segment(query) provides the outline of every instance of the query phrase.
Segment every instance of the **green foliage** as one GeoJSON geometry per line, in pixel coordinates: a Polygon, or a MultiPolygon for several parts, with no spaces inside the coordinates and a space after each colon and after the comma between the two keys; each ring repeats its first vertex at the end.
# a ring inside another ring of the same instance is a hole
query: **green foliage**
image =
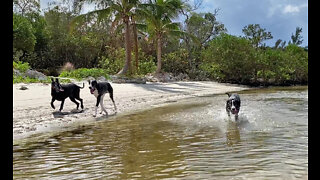
{"type": "Polygon", "coordinates": [[[213,62],[209,62],[201,64],[199,68],[201,69],[201,71],[205,72],[208,78],[213,79],[220,81],[224,79],[225,79],[225,74],[223,74],[219,65],[220,64],[217,64],[213,62]]]}
{"type": "Polygon", "coordinates": [[[156,68],[156,66],[153,60],[152,59],[154,58],[152,58],[148,61],[143,61],[139,63],[139,64],[138,74],[143,75],[150,73],[151,73],[155,72],[156,68]]]}
{"type": "MultiPolygon", "coordinates": [[[[211,77],[216,77],[217,80],[221,80],[223,74],[225,78],[222,80],[233,82],[238,82],[242,83],[247,82],[252,78],[255,73],[256,62],[255,55],[255,50],[249,41],[245,39],[226,34],[223,34],[215,39],[209,43],[209,45],[207,49],[203,51],[202,55],[204,62],[208,64],[212,68],[209,68],[211,77]]],[[[202,67],[204,69],[203,64],[202,67]]]]}
{"type": "Polygon", "coordinates": [[[149,73],[153,73],[156,69],[156,65],[154,59],[154,57],[150,55],[146,55],[145,53],[141,51],[141,49],[137,52],[139,52],[139,59],[138,70],[137,74],[140,75],[144,75],[149,73]]]}
{"type": "Polygon", "coordinates": [[[82,80],[83,78],[92,77],[97,78],[102,76],[106,78],[107,79],[109,79],[108,70],[105,69],[95,68],[90,69],[86,68],[81,68],[71,71],[62,71],[59,76],[60,77],[64,77],[73,78],[78,80],[82,80]]]}
{"type": "Polygon", "coordinates": [[[280,49],[274,49],[270,48],[264,49],[257,49],[252,46],[249,40],[225,34],[218,37],[210,43],[207,49],[203,51],[202,56],[204,61],[200,66],[201,69],[206,72],[210,78],[220,81],[247,84],[277,84],[304,83],[308,82],[308,56],[306,51],[302,48],[292,44],[286,47],[284,50],[280,49]]]}
{"type": "Polygon", "coordinates": [[[26,18],[20,15],[14,13],[13,16],[13,47],[17,50],[29,51],[33,51],[36,42],[36,38],[34,34],[34,30],[30,21],[26,18]]]}
{"type": "MultiPolygon", "coordinates": [[[[161,68],[166,72],[170,72],[176,75],[187,73],[191,79],[200,80],[210,79],[219,81],[249,84],[283,84],[308,83],[308,47],[302,48],[298,46],[302,43],[301,28],[296,28],[296,35],[292,34],[290,43],[286,47],[286,41],[278,40],[272,48],[264,46],[262,42],[272,38],[271,33],[261,28],[259,24],[250,24],[243,29],[244,38],[221,33],[227,32],[224,25],[216,20],[217,10],[213,13],[197,13],[184,9],[185,5],[181,0],[153,0],[141,2],[136,0],[132,1],[125,0],[118,3],[114,1],[106,2],[93,0],[88,2],[97,2],[102,9],[97,10],[78,16],[84,1],[75,1],[73,5],[68,7],[61,5],[48,8],[43,15],[39,13],[39,2],[32,0],[24,1],[14,0],[13,29],[13,67],[23,73],[30,68],[36,69],[48,75],[59,76],[59,71],[66,62],[71,62],[76,70],[61,72],[60,76],[81,79],[91,76],[96,77],[123,72],[125,68],[133,70],[131,76],[141,76],[156,71],[161,73],[161,68]],[[124,25],[135,24],[139,31],[137,31],[138,41],[129,42],[133,38],[125,38],[124,33],[128,37],[136,33],[136,31],[124,25]],[[135,58],[130,59],[136,53],[130,48],[139,46],[138,69],[135,69],[135,58]],[[186,20],[182,26],[179,22],[173,22],[181,11],[186,16],[186,20]],[[179,28],[185,29],[183,33],[179,28]]],[[[40,82],[36,79],[32,79],[14,75],[14,82],[40,82]]],[[[70,3],[70,1],[62,1],[61,3],[70,3]]]]}
{"type": "MultiPolygon", "coordinates": [[[[18,83],[51,83],[51,79],[50,77],[46,77],[48,78],[44,80],[40,80],[35,78],[26,77],[22,76],[18,76],[14,75],[13,78],[13,84],[18,83]]],[[[71,80],[69,79],[60,79],[62,80],[58,80],[62,83],[71,83],[71,80]]]]}
{"type": "Polygon", "coordinates": [[[13,61],[13,68],[18,70],[22,73],[26,72],[29,68],[30,69],[29,63],[25,62],[26,63],[19,61],[15,61],[17,62],[13,61]]]}
{"type": "MultiPolygon", "coordinates": [[[[107,57],[103,56],[99,62],[99,67],[104,69],[111,74],[115,74],[120,71],[124,64],[125,54],[125,49],[123,48],[119,48],[109,47],[108,45],[107,50],[108,53],[107,57]]],[[[141,49],[137,52],[139,52],[139,57],[138,70],[137,74],[145,74],[153,72],[157,69],[155,65],[153,56],[149,55],[146,55],[143,51],[142,53],[141,49]]],[[[134,53],[131,55],[134,56],[134,53]]]]}
{"type": "MultiPolygon", "coordinates": [[[[216,20],[215,14],[209,13],[192,13],[190,18],[186,20],[186,30],[188,33],[193,35],[199,39],[201,45],[204,45],[218,35],[224,32],[226,32],[226,29],[223,24],[222,24],[216,20]]],[[[198,45],[193,43],[189,45],[198,45]]]]}
{"type": "Polygon", "coordinates": [[[180,50],[171,53],[165,54],[163,56],[163,70],[166,72],[170,72],[174,74],[175,75],[177,75],[181,73],[188,73],[188,72],[190,69],[190,67],[187,59],[188,55],[188,54],[187,50],[183,49],[178,49],[180,50]]]}
{"type": "MultiPolygon", "coordinates": [[[[292,44],[297,45],[301,45],[303,41],[302,38],[301,34],[302,30],[302,28],[298,27],[296,27],[296,31],[294,35],[292,34],[291,36],[292,44]]],[[[291,41],[289,41],[289,44],[291,44],[291,41]]]]}
{"type": "Polygon", "coordinates": [[[50,81],[48,77],[46,80],[41,80],[34,78],[19,76],[14,75],[13,78],[13,84],[18,83],[50,83],[50,81]]]}
{"type": "Polygon", "coordinates": [[[270,39],[274,38],[273,37],[271,34],[271,32],[266,32],[266,29],[262,29],[259,24],[249,24],[249,25],[244,27],[242,30],[242,31],[245,35],[245,37],[251,41],[255,48],[262,44],[263,41],[270,39]]]}
{"type": "Polygon", "coordinates": [[[107,53],[105,54],[109,55],[107,57],[103,56],[100,59],[99,63],[99,67],[107,70],[109,74],[115,74],[121,70],[121,69],[124,65],[125,53],[125,49],[123,48],[119,48],[109,47],[109,46],[105,48],[107,48],[107,53]]]}

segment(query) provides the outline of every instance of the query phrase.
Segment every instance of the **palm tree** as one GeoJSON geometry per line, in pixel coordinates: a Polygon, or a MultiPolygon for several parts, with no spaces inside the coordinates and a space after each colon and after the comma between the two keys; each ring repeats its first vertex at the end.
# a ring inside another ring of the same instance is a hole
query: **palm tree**
{"type": "Polygon", "coordinates": [[[178,16],[179,12],[182,8],[183,4],[180,0],[149,0],[149,3],[141,4],[140,7],[144,7],[142,11],[144,12],[144,17],[146,17],[146,30],[150,36],[156,40],[157,52],[157,65],[156,74],[161,73],[161,64],[162,44],[163,40],[165,36],[170,35],[181,35],[183,32],[179,30],[179,24],[171,21],[178,16]]]}
{"type": "Polygon", "coordinates": [[[127,74],[127,73],[131,74],[131,52],[130,31],[130,17],[133,15],[135,7],[139,4],[139,0],[115,0],[111,1],[95,0],[76,0],[75,3],[76,4],[82,5],[84,1],[91,3],[96,3],[101,6],[102,6],[102,9],[89,12],[76,17],[73,22],[82,22],[89,17],[95,16],[97,19],[101,19],[109,17],[113,14],[113,20],[114,22],[118,21],[122,21],[124,25],[125,31],[125,40],[126,58],[124,67],[117,73],[120,75],[127,74]]]}

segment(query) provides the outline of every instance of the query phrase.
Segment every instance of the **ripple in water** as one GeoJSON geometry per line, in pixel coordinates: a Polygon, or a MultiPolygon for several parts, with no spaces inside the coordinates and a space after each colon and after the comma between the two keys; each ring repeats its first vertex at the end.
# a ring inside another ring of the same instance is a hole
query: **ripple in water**
{"type": "Polygon", "coordinates": [[[238,123],[233,116],[228,117],[225,111],[226,94],[210,97],[197,98],[131,115],[108,119],[92,125],[65,132],[40,140],[34,141],[30,140],[13,147],[13,171],[14,179],[105,179],[159,179],[164,178],[187,179],[223,179],[227,178],[246,179],[307,179],[308,175],[308,95],[307,91],[284,91],[258,92],[245,92],[240,94],[242,102],[238,123]]]}

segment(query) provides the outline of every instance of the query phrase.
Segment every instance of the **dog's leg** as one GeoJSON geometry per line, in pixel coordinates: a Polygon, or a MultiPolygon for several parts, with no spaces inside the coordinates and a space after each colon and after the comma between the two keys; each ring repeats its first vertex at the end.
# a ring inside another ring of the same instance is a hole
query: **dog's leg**
{"type": "Polygon", "coordinates": [[[59,111],[61,112],[62,108],[63,110],[64,101],[66,100],[62,100],[59,111]]]}
{"type": "Polygon", "coordinates": [[[102,114],[103,110],[103,96],[105,95],[102,95],[100,99],[100,106],[101,110],[100,114],[102,114]]]}
{"type": "Polygon", "coordinates": [[[100,103],[101,107],[101,112],[102,114],[102,109],[106,114],[107,117],[108,115],[108,113],[105,108],[103,104],[103,99],[105,94],[104,93],[101,97],[100,103]]]}
{"type": "Polygon", "coordinates": [[[112,101],[115,109],[115,113],[117,113],[117,108],[113,98],[113,91],[110,91],[109,94],[110,98],[112,101]]]}
{"type": "Polygon", "coordinates": [[[52,98],[51,102],[51,106],[54,110],[55,108],[55,107],[53,103],[55,100],[56,99],[52,98]]]}
{"type": "Polygon", "coordinates": [[[226,104],[226,111],[229,117],[230,117],[230,113],[228,108],[228,104],[226,104]]]}
{"type": "Polygon", "coordinates": [[[238,118],[238,114],[235,114],[235,119],[237,122],[238,118]]]}
{"type": "Polygon", "coordinates": [[[92,116],[96,117],[97,113],[98,106],[95,106],[95,114],[92,116]]]}
{"type": "Polygon", "coordinates": [[[83,102],[83,98],[82,100],[79,96],[78,98],[75,98],[79,100],[81,104],[81,108],[84,109],[83,102]]]}
{"type": "Polygon", "coordinates": [[[97,111],[100,101],[101,96],[100,94],[97,96],[97,100],[95,108],[95,114],[92,116],[96,117],[97,113],[97,111]]]}
{"type": "Polygon", "coordinates": [[[77,109],[78,111],[79,104],[74,98],[70,97],[68,98],[77,105],[77,109]]]}
{"type": "MultiPolygon", "coordinates": [[[[83,103],[83,99],[81,99],[79,95],[80,94],[80,90],[79,93],[76,94],[75,99],[79,100],[81,104],[81,108],[83,109],[84,108],[83,103]]],[[[84,83],[83,86],[84,88],[84,83]]]]}

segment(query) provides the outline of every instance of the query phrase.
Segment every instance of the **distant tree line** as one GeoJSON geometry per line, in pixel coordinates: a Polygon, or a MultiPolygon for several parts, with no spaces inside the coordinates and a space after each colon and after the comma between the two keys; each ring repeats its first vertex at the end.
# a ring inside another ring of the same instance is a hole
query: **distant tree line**
{"type": "Polygon", "coordinates": [[[174,0],[115,0],[111,1],[95,0],[64,0],[60,3],[54,2],[41,12],[39,0],[13,0],[13,61],[28,62],[32,68],[43,72],[48,75],[58,75],[61,67],[67,63],[71,63],[76,68],[103,68],[108,74],[122,74],[126,75],[169,72],[175,75],[182,73],[187,74],[191,79],[200,80],[216,80],[222,82],[227,82],[258,85],[277,84],[306,84],[308,80],[308,47],[300,47],[303,41],[302,28],[298,27],[288,43],[280,39],[276,41],[273,47],[267,46],[264,42],[273,38],[272,34],[258,24],[249,24],[242,29],[243,36],[236,36],[230,35],[222,22],[217,21],[218,9],[213,12],[201,13],[194,12],[200,6],[202,1],[196,1],[197,4],[191,5],[188,1],[174,0]],[[94,4],[96,9],[84,14],[80,13],[86,4],[94,4]]]}

